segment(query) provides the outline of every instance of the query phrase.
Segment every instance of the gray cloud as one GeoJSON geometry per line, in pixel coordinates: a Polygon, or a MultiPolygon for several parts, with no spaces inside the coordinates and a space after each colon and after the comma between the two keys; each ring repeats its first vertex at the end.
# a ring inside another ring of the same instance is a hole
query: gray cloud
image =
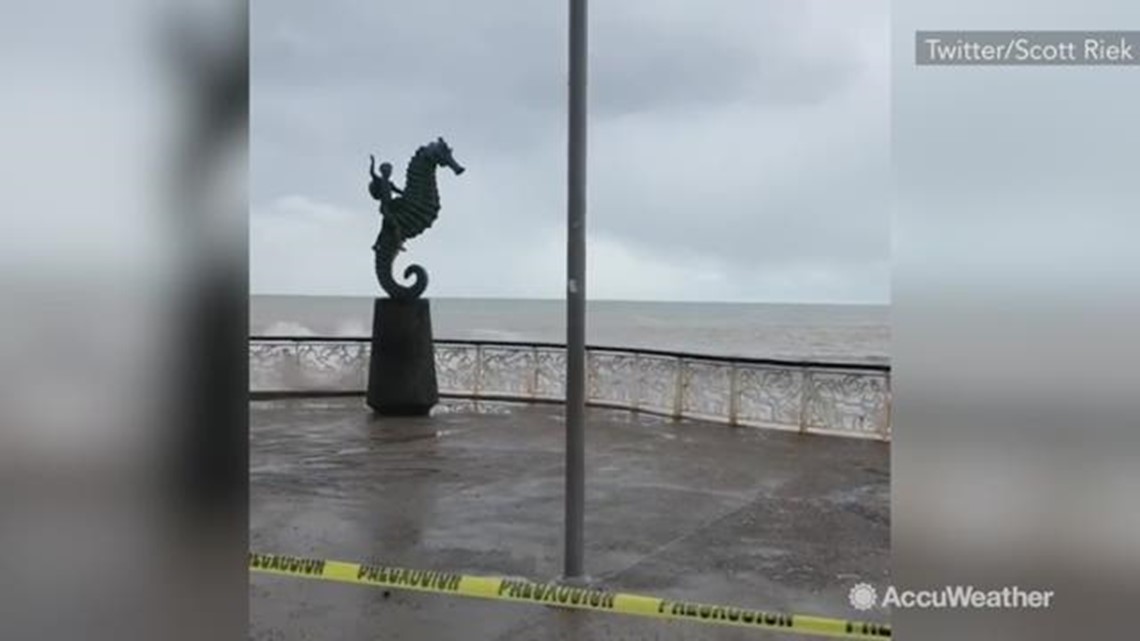
{"type": "MultiPolygon", "coordinates": [[[[686,296],[696,282],[719,282],[724,296],[747,299],[769,297],[885,300],[888,245],[887,3],[711,1],[644,0],[591,5],[589,232],[603,262],[594,261],[591,292],[639,298],[655,272],[677,282],[674,295],[686,296]]],[[[530,248],[560,234],[565,212],[565,3],[420,1],[311,3],[288,1],[252,5],[252,182],[255,228],[305,226],[298,207],[277,207],[284,197],[357,214],[366,242],[344,247],[344,221],[308,228],[298,239],[267,247],[253,235],[254,291],[295,291],[301,286],[256,263],[312,256],[304,288],[374,292],[366,266],[377,215],[365,192],[367,154],[377,153],[401,166],[417,145],[444,134],[469,170],[461,179],[441,178],[443,209],[438,226],[408,251],[433,271],[435,295],[462,294],[443,275],[461,272],[483,283],[503,283],[494,295],[561,295],[560,261],[547,261],[530,248]],[[364,277],[335,271],[319,254],[363,252],[364,277]],[[522,276],[505,281],[485,252],[512,259],[522,276]]]]}

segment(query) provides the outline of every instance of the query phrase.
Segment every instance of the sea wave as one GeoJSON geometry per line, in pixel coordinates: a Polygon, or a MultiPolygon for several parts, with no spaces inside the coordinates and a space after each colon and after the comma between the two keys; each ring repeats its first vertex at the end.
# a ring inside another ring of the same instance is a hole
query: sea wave
{"type": "Polygon", "coordinates": [[[303,324],[291,321],[277,321],[268,325],[264,330],[264,334],[270,336],[314,336],[318,334],[303,324]]]}

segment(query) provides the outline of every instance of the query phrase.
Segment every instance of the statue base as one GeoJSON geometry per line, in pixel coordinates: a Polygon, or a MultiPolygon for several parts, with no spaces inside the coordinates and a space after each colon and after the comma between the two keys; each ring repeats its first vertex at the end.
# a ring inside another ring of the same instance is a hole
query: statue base
{"type": "Polygon", "coordinates": [[[429,300],[424,299],[404,300],[377,298],[374,302],[374,308],[367,394],[367,404],[380,416],[426,416],[439,399],[435,365],[434,350],[429,300]]]}

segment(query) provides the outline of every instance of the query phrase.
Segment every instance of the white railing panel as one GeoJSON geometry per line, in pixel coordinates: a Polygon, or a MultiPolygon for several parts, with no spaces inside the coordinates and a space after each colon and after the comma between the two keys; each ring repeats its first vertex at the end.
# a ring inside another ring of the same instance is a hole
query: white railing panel
{"type": "Polygon", "coordinates": [[[802,370],[796,368],[753,365],[740,365],[738,371],[738,423],[783,426],[799,428],[801,397],[803,393],[804,377],[802,370]]]}
{"type": "Polygon", "coordinates": [[[885,434],[888,430],[888,380],[885,375],[862,372],[856,373],[820,370],[812,372],[807,398],[805,417],[805,429],[849,432],[868,436],[885,434]]]}
{"type": "Polygon", "coordinates": [[[435,354],[437,374],[437,384],[441,392],[456,394],[470,394],[475,390],[477,374],[477,348],[469,345],[443,344],[436,344],[435,349],[435,354]]]}
{"type": "Polygon", "coordinates": [[[619,405],[623,407],[632,407],[637,399],[637,383],[636,354],[627,353],[591,350],[588,354],[589,374],[588,401],[619,405]]]}
{"type": "Polygon", "coordinates": [[[672,413],[675,405],[674,397],[677,385],[678,370],[679,360],[675,358],[641,354],[637,360],[638,391],[637,404],[638,408],[663,413],[672,413]]]}
{"type": "Polygon", "coordinates": [[[557,348],[537,348],[536,353],[537,358],[536,367],[536,386],[535,397],[543,399],[565,399],[565,373],[566,367],[565,350],[557,348]]]}
{"type": "Polygon", "coordinates": [[[684,415],[704,418],[729,419],[730,413],[731,374],[732,366],[728,363],[693,360],[686,360],[684,368],[682,409],[684,415]]]}
{"type": "Polygon", "coordinates": [[[533,349],[504,346],[481,346],[481,370],[480,394],[496,396],[529,397],[533,387],[534,363],[533,349]]]}

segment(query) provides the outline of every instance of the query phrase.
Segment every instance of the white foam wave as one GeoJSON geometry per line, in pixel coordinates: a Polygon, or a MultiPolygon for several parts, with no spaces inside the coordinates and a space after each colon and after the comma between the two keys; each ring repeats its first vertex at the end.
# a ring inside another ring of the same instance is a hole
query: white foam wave
{"type": "Polygon", "coordinates": [[[278,321],[269,325],[264,331],[265,335],[272,336],[314,336],[317,334],[304,324],[291,321],[278,321]]]}

